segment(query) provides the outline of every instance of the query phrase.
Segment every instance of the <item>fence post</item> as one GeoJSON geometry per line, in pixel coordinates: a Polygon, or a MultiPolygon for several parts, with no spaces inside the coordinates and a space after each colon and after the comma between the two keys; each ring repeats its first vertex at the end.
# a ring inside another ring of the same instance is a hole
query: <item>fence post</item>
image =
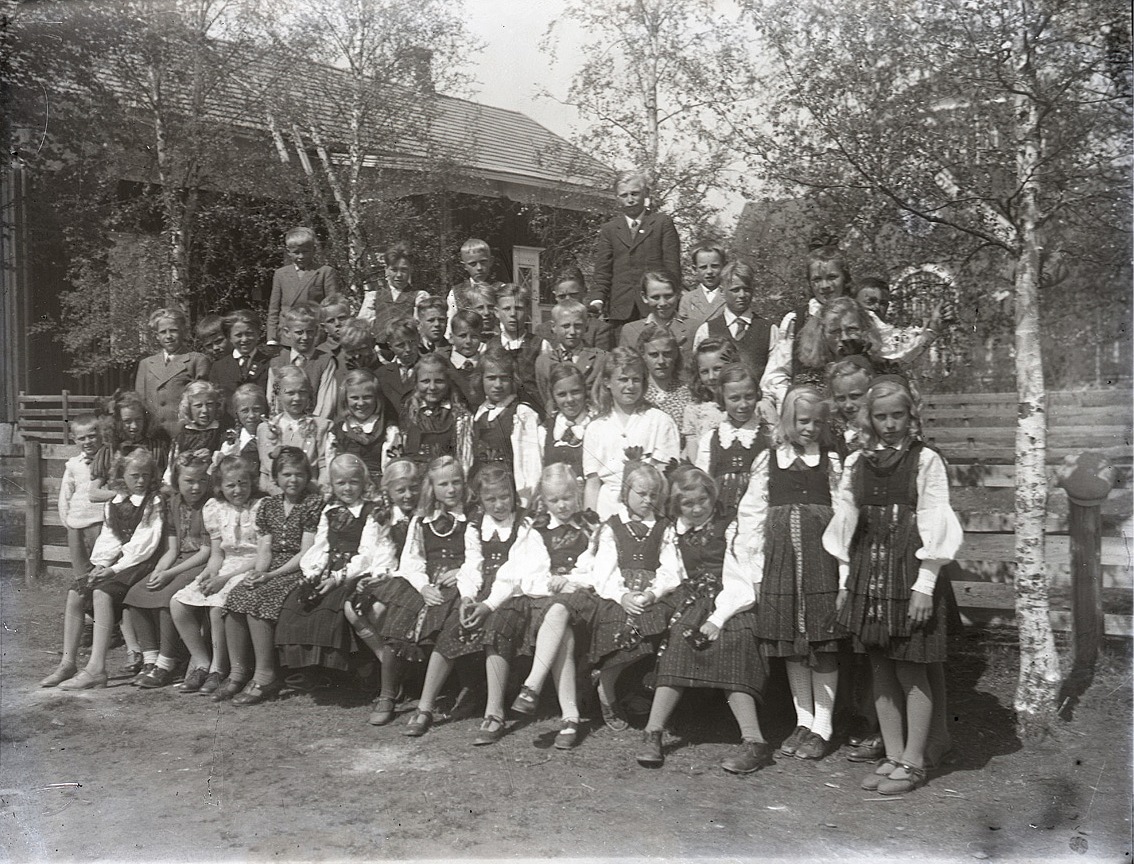
{"type": "Polygon", "coordinates": [[[62,389],[61,394],[63,429],[63,444],[70,444],[71,442],[69,435],[70,405],[69,399],[70,393],[68,389],[62,389]]]}
{"type": "Polygon", "coordinates": [[[41,468],[41,445],[39,441],[24,439],[25,478],[28,503],[25,518],[25,582],[30,586],[37,580],[41,572],[43,555],[42,543],[43,499],[41,468]]]}
{"type": "Polygon", "coordinates": [[[1058,472],[1058,484],[1067,491],[1069,502],[1069,523],[1071,554],[1072,602],[1073,673],[1088,673],[1093,670],[1105,633],[1101,593],[1101,555],[1102,537],[1101,506],[1116,482],[1116,470],[1102,454],[1087,452],[1075,457],[1069,455],[1058,472]]]}

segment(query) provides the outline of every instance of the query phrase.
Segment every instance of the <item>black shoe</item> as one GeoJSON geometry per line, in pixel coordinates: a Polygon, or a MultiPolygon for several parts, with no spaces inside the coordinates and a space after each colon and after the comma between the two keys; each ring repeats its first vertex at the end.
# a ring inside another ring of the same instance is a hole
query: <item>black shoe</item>
{"type": "Polygon", "coordinates": [[[143,680],[156,668],[156,664],[150,663],[145,663],[139,671],[130,679],[129,684],[133,686],[139,686],[142,680],[143,680]]]}
{"type": "Polygon", "coordinates": [[[643,735],[643,741],[642,748],[636,758],[638,763],[643,767],[655,768],[660,767],[664,764],[664,756],[662,748],[662,739],[663,733],[659,731],[645,731],[643,735]]]}
{"type": "Polygon", "coordinates": [[[765,742],[743,741],[738,755],[722,760],[721,767],[728,772],[738,774],[745,774],[752,773],[760,769],[774,764],[772,747],[765,742]]]}
{"type": "Polygon", "coordinates": [[[150,672],[140,678],[136,683],[140,689],[155,689],[168,686],[173,683],[175,674],[173,669],[163,669],[155,666],[150,672]]]}

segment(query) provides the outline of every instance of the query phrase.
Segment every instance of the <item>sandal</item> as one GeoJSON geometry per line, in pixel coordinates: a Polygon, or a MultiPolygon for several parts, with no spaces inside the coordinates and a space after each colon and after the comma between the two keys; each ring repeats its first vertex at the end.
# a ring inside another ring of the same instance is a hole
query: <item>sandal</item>
{"type": "Polygon", "coordinates": [[[524,685],[512,704],[511,710],[517,713],[528,715],[534,714],[538,708],[539,700],[539,693],[526,685],[524,685]]]}
{"type": "Polygon", "coordinates": [[[874,772],[868,775],[861,781],[860,788],[869,791],[876,791],[883,780],[888,778],[889,774],[896,770],[900,763],[896,759],[884,758],[877,766],[874,772]]]}
{"type": "Polygon", "coordinates": [[[408,737],[420,737],[424,735],[432,725],[433,719],[433,712],[429,711],[418,709],[411,718],[403,734],[408,737]]]}
{"type": "Polygon", "coordinates": [[[877,788],[878,795],[891,796],[906,794],[926,784],[927,780],[927,770],[922,767],[916,767],[904,762],[898,762],[895,771],[888,776],[882,779],[877,788]],[[908,776],[896,778],[892,776],[899,771],[904,771],[908,776]]]}
{"type": "Polygon", "coordinates": [[[473,741],[474,746],[490,745],[499,741],[506,731],[503,718],[495,715],[488,715],[484,719],[473,741]]]}
{"type": "Polygon", "coordinates": [[[387,697],[379,697],[374,704],[374,708],[368,719],[369,724],[379,726],[386,725],[393,721],[395,713],[395,699],[387,697]]]}

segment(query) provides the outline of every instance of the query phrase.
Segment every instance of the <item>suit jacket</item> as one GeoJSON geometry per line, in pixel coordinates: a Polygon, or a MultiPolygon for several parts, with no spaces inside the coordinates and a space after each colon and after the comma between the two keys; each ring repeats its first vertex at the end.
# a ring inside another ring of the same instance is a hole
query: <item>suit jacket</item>
{"type": "MultiPolygon", "coordinates": [[[[311,358],[304,363],[303,369],[311,384],[313,402],[309,413],[319,418],[332,419],[336,416],[338,395],[336,374],[337,366],[334,356],[323,345],[319,345],[311,358]]],[[[274,370],[287,365],[295,365],[292,358],[293,349],[288,348],[281,351],[269,364],[268,395],[270,409],[273,414],[281,410],[275,403],[276,394],[270,391],[275,390],[275,381],[274,370]]]]}
{"type": "MultiPolygon", "coordinates": [[[[637,350],[639,337],[651,322],[647,319],[643,318],[624,324],[620,334],[619,345],[637,350]]],[[[689,328],[688,323],[679,317],[675,317],[666,327],[679,342],[680,349],[684,356],[688,354],[692,338],[696,331],[689,328]]]]}
{"type": "Polygon", "coordinates": [[[245,371],[241,369],[240,364],[233,356],[231,352],[227,353],[211,365],[209,372],[209,380],[224,392],[226,399],[230,399],[237,388],[246,383],[257,384],[267,392],[269,365],[272,358],[258,348],[253,351],[250,364],[245,371]]]}
{"type": "Polygon", "coordinates": [[[178,413],[181,396],[186,386],[194,380],[207,380],[209,376],[210,361],[202,354],[195,352],[186,352],[174,355],[169,364],[165,364],[164,351],[140,360],[136,374],[135,389],[143,398],[155,422],[163,428],[171,438],[175,436],[179,427],[178,413]]]}
{"type": "Polygon", "coordinates": [[[401,426],[402,413],[406,399],[414,390],[416,386],[415,376],[411,374],[406,382],[401,379],[401,368],[399,364],[393,363],[384,365],[375,372],[382,393],[394,413],[387,416],[396,416],[398,420],[398,425],[401,426]]]}
{"type": "Polygon", "coordinates": [[[338,293],[340,289],[336,271],[327,264],[312,270],[300,271],[291,263],[275,270],[273,277],[267,324],[267,341],[272,342],[279,341],[278,336],[279,319],[282,311],[301,302],[309,302],[317,304],[328,295],[338,293]]]}
{"type": "MultiPolygon", "coordinates": [[[[535,376],[537,388],[549,415],[554,414],[554,404],[551,393],[550,374],[553,367],[561,361],[555,353],[543,352],[535,361],[535,376]]],[[[589,393],[596,379],[601,375],[606,353],[598,349],[582,346],[577,350],[574,364],[583,372],[589,393]]]]}
{"type": "Polygon", "coordinates": [[[700,327],[710,318],[724,308],[724,290],[718,287],[715,299],[711,302],[705,299],[702,287],[699,283],[684,293],[681,298],[678,315],[685,319],[691,338],[695,335],[700,327]]]}
{"type": "Polygon", "coordinates": [[[587,298],[588,303],[596,299],[604,301],[606,317],[613,322],[624,322],[636,317],[645,317],[649,311],[640,300],[640,279],[648,270],[667,270],[679,281],[681,276],[680,240],[671,218],[662,213],[646,210],[641,216],[637,233],[632,236],[625,216],[621,213],[601,226],[596,249],[592,289],[587,298]]]}

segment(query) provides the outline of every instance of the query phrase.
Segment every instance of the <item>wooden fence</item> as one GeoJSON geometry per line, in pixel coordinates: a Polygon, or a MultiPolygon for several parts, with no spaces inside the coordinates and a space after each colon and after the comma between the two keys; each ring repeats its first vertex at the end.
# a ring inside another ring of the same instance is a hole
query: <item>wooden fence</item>
{"type": "MultiPolygon", "coordinates": [[[[949,569],[965,617],[975,624],[1012,623],[1014,605],[1014,443],[1016,400],[1012,393],[927,396],[923,412],[924,434],[948,459],[954,506],[967,533],[958,562],[949,569]]],[[[1053,595],[1053,626],[1062,631],[1070,627],[1071,551],[1068,496],[1054,484],[1054,473],[1065,456],[1088,450],[1105,452],[1119,469],[1119,483],[1102,507],[1102,588],[1107,635],[1131,637],[1132,539],[1131,429],[1134,424],[1130,393],[1116,391],[1053,392],[1049,397],[1049,506],[1046,557],[1053,595]]],[[[76,451],[68,442],[64,417],[91,410],[94,397],[21,397],[21,412],[28,408],[27,426],[21,413],[21,430],[26,443],[2,450],[4,541],[0,554],[7,564],[21,560],[30,579],[41,573],[70,573],[65,530],[55,507],[65,460],[76,451]],[[22,542],[14,542],[19,514],[26,514],[22,542]]]]}

